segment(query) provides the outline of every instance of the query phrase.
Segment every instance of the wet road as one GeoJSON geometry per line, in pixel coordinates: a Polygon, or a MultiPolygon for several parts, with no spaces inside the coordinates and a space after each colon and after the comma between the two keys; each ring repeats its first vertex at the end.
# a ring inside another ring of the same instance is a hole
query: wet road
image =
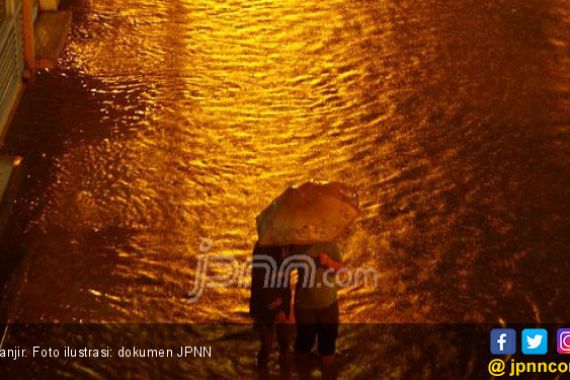
{"type": "Polygon", "coordinates": [[[184,295],[192,288],[201,238],[213,239],[212,253],[245,261],[255,240],[255,216],[288,185],[311,179],[337,180],[353,185],[359,194],[364,214],[341,245],[348,267],[372,267],[382,274],[377,288],[348,289],[341,293],[341,318],[347,322],[434,322],[561,321],[570,319],[568,282],[570,239],[570,46],[570,3],[566,0],[532,1],[329,1],[121,1],[73,1],[74,21],[71,39],[59,70],[41,74],[27,90],[4,149],[24,156],[28,166],[17,218],[25,230],[12,238],[21,242],[27,254],[4,296],[12,322],[247,322],[247,289],[209,289],[195,305],[184,301],[184,295]]]}

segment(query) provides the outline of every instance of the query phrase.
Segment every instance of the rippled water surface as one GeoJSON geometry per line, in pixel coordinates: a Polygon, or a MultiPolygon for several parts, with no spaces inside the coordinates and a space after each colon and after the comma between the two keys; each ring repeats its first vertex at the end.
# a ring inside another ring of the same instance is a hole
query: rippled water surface
{"type": "MultiPolygon", "coordinates": [[[[201,238],[213,239],[211,252],[245,261],[256,238],[255,217],[285,186],[311,179],[338,180],[352,185],[359,193],[363,214],[341,245],[348,267],[373,267],[382,275],[377,288],[346,289],[341,295],[341,319],[346,322],[427,322],[568,321],[570,306],[567,277],[570,266],[570,136],[570,3],[566,0],[439,1],[269,1],[225,1],[77,0],[69,4],[74,12],[73,33],[58,71],[40,74],[27,89],[4,150],[23,155],[28,163],[18,216],[25,228],[15,239],[22,242],[26,255],[5,296],[10,320],[28,322],[247,322],[247,289],[209,289],[197,304],[185,303],[184,296],[192,286],[201,238]]],[[[340,340],[345,349],[355,337],[340,340]]]]}

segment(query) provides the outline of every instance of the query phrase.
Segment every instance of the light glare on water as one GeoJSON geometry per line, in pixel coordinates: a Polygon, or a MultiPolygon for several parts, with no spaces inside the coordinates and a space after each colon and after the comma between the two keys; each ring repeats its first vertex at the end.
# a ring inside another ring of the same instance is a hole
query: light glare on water
{"type": "Polygon", "coordinates": [[[212,289],[195,305],[183,301],[191,287],[201,238],[208,237],[214,242],[212,253],[246,260],[256,239],[255,216],[288,185],[312,179],[338,180],[358,189],[364,214],[341,245],[348,267],[372,267],[382,275],[377,289],[350,289],[341,294],[343,322],[525,321],[557,321],[568,317],[568,299],[561,275],[568,267],[569,178],[568,155],[568,3],[564,1],[380,1],[121,1],[74,2],[74,27],[60,70],[42,74],[28,90],[6,146],[28,157],[30,174],[24,196],[26,233],[19,237],[28,253],[14,286],[18,291],[10,317],[15,321],[116,322],[247,322],[247,289],[212,289]],[[538,265],[542,271],[534,277],[528,272],[538,265]]]}
{"type": "MultiPolygon", "coordinates": [[[[25,257],[2,295],[7,317],[11,322],[209,322],[247,323],[248,290],[238,287],[207,289],[198,303],[185,300],[193,285],[200,246],[205,237],[214,243],[208,253],[246,261],[256,238],[255,216],[287,186],[313,179],[343,181],[358,190],[363,213],[341,244],[346,265],[351,268],[372,268],[381,274],[377,288],[344,289],[340,294],[341,322],[561,322],[569,319],[570,301],[567,284],[570,213],[570,167],[568,126],[570,103],[569,4],[567,0],[335,1],[227,1],[73,0],[74,28],[59,70],[40,74],[27,90],[6,143],[7,152],[24,155],[27,173],[15,218],[25,229],[11,238],[24,248],[25,257]]],[[[193,324],[174,331],[149,329],[154,335],[119,325],[103,324],[90,333],[72,334],[72,328],[42,337],[53,344],[88,345],[100,340],[112,345],[122,338],[146,342],[147,346],[191,340],[225,339],[216,362],[179,361],[168,364],[160,375],[178,377],[252,378],[256,343],[251,334],[236,339],[216,337],[216,329],[193,324]]],[[[459,363],[438,331],[420,337],[430,350],[405,356],[393,346],[418,336],[387,327],[381,332],[341,330],[339,345],[345,378],[370,378],[386,372],[397,378],[413,378],[414,363],[424,362],[423,378],[459,378],[466,375],[463,366],[442,373],[440,363],[430,367],[433,357],[459,363]]],[[[74,362],[72,367],[64,360],[48,362],[59,377],[108,378],[124,373],[127,378],[143,378],[159,371],[152,361],[74,362]]],[[[36,326],[9,329],[8,342],[37,344],[36,326]]],[[[49,365],[39,361],[26,370],[43,376],[49,365]]]]}

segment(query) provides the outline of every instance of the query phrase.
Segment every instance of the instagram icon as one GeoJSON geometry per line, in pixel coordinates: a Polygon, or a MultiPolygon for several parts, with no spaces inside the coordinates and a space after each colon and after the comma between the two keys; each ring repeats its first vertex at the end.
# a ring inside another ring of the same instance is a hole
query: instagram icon
{"type": "Polygon", "coordinates": [[[570,354],[570,329],[568,328],[562,328],[557,330],[557,352],[560,354],[570,354]]]}

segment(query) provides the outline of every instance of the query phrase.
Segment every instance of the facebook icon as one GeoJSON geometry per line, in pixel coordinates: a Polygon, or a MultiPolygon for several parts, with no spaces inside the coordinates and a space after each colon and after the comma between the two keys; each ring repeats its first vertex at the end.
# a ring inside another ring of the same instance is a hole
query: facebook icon
{"type": "Polygon", "coordinates": [[[490,336],[490,350],[492,354],[497,355],[511,355],[516,353],[516,331],[513,329],[492,329],[490,336]]]}

